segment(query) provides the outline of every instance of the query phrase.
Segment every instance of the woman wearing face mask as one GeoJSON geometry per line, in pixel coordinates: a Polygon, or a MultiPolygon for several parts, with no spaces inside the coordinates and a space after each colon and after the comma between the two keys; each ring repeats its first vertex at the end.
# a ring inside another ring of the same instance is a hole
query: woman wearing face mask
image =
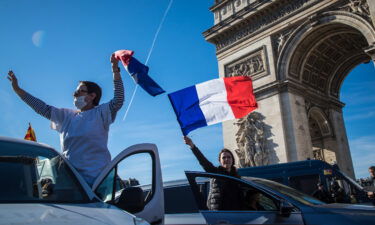
{"type": "MultiPolygon", "coordinates": [[[[210,183],[210,187],[209,194],[207,201],[207,206],[209,210],[241,210],[241,204],[240,200],[241,196],[240,191],[236,183],[232,182],[225,182],[219,179],[211,179],[210,183]]],[[[207,159],[195,145],[192,140],[188,137],[184,136],[184,143],[190,147],[193,153],[198,160],[200,164],[206,172],[222,174],[236,177],[241,178],[238,174],[237,169],[234,165],[235,164],[234,157],[231,151],[227,149],[222,149],[219,153],[219,158],[220,166],[216,167],[207,159]]]]}
{"type": "Polygon", "coordinates": [[[39,114],[51,121],[51,128],[60,133],[61,148],[64,155],[83,177],[91,187],[101,171],[111,160],[111,156],[107,147],[109,126],[114,122],[117,112],[123,106],[124,96],[124,90],[117,59],[112,54],[111,61],[113,74],[114,88],[114,98],[107,103],[99,104],[101,96],[101,89],[96,83],[87,81],[81,81],[73,95],[74,97],[74,103],[76,110],[60,108],[48,105],[42,101],[28,93],[19,87],[17,79],[13,71],[9,71],[8,78],[11,82],[13,89],[21,99],[39,114]]]}

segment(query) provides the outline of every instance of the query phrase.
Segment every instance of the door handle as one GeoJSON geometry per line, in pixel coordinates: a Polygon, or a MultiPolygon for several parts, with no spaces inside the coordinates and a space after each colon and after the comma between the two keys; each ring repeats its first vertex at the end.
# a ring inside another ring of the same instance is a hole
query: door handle
{"type": "Polygon", "coordinates": [[[225,220],[219,220],[215,223],[218,225],[223,224],[229,224],[229,221],[225,220]]]}

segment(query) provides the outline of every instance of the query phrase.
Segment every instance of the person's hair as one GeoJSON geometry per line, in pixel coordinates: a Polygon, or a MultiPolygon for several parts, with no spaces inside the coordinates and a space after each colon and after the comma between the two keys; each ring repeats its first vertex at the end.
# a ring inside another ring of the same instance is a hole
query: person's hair
{"type": "Polygon", "coordinates": [[[371,170],[375,171],[375,166],[371,166],[370,165],[369,170],[371,170]]]}
{"type": "Polygon", "coordinates": [[[233,162],[234,163],[230,166],[234,166],[235,164],[235,159],[233,153],[228,149],[224,148],[219,152],[218,159],[220,163],[220,158],[223,153],[226,152],[230,154],[232,158],[233,162]]]}
{"type": "Polygon", "coordinates": [[[98,106],[102,95],[102,91],[100,86],[97,84],[93,82],[89,81],[81,81],[79,82],[87,87],[88,94],[93,93],[97,94],[93,101],[93,105],[98,106]]]}

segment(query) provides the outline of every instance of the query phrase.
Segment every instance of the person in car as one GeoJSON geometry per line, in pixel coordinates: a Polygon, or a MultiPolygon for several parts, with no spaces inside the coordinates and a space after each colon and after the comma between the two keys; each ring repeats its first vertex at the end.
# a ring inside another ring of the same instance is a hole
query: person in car
{"type": "Polygon", "coordinates": [[[331,187],[330,194],[331,192],[332,201],[335,203],[347,203],[349,202],[345,193],[344,189],[340,187],[340,186],[336,180],[332,180],[334,181],[331,181],[331,187]]]}
{"type": "Polygon", "coordinates": [[[118,110],[122,107],[124,99],[124,90],[117,59],[112,54],[111,61],[113,74],[114,88],[114,98],[107,103],[99,104],[102,93],[101,89],[96,83],[88,81],[81,81],[73,94],[76,110],[59,108],[49,105],[28,93],[19,86],[17,78],[13,71],[9,71],[8,76],[13,89],[18,96],[36,112],[51,121],[51,128],[60,133],[60,138],[62,153],[85,179],[91,187],[96,178],[105,166],[112,160],[107,145],[109,128],[110,124],[114,122],[118,110]]]}
{"type": "Polygon", "coordinates": [[[317,189],[313,192],[312,196],[322,201],[327,203],[331,203],[332,201],[329,193],[324,189],[324,185],[323,184],[319,182],[318,184],[317,182],[317,189]]]}
{"type": "Polygon", "coordinates": [[[246,210],[259,211],[263,211],[265,210],[263,206],[260,203],[261,193],[257,192],[259,191],[252,190],[248,190],[245,195],[244,208],[246,210]]]}
{"type": "MultiPolygon", "coordinates": [[[[212,179],[210,183],[210,188],[209,195],[207,201],[207,206],[209,210],[241,210],[241,203],[240,198],[241,194],[239,188],[236,183],[229,182],[225,182],[219,179],[212,179]]],[[[184,136],[184,140],[185,144],[189,146],[195,156],[198,160],[200,164],[206,172],[222,174],[231,176],[236,177],[240,177],[235,166],[235,160],[233,155],[231,151],[225,148],[221,150],[219,154],[219,158],[220,166],[216,167],[204,156],[189,137],[184,136]]]]}

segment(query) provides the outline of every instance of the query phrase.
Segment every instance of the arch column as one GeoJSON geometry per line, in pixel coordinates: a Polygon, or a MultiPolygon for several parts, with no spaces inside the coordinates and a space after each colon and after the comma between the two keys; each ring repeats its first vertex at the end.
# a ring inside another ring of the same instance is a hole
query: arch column
{"type": "Polygon", "coordinates": [[[370,46],[364,50],[371,58],[375,66],[375,44],[371,46],[370,46]]]}
{"type": "Polygon", "coordinates": [[[340,169],[341,170],[346,174],[353,178],[355,178],[353,165],[348,141],[344,121],[343,115],[342,111],[338,111],[334,109],[330,109],[330,118],[335,136],[335,141],[333,144],[337,146],[333,146],[331,147],[335,147],[336,151],[337,162],[340,169]]]}
{"type": "Polygon", "coordinates": [[[371,0],[367,0],[367,3],[369,7],[370,15],[370,16],[372,20],[373,24],[375,24],[375,1],[371,0]]]}
{"type": "Polygon", "coordinates": [[[280,93],[281,110],[281,114],[284,127],[284,136],[286,144],[286,148],[285,149],[287,157],[287,161],[294,161],[305,160],[309,158],[313,158],[312,149],[312,145],[310,133],[308,123],[308,119],[305,104],[305,99],[301,96],[290,91],[287,91],[280,93]]]}

